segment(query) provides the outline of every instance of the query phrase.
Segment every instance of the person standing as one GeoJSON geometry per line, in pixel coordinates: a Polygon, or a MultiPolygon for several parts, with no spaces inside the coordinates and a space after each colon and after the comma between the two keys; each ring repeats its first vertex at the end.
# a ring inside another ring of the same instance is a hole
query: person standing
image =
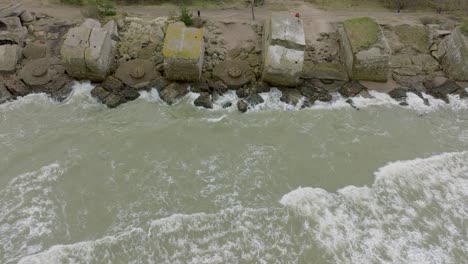
{"type": "Polygon", "coordinates": [[[201,15],[200,10],[197,10],[198,19],[199,17],[200,19],[201,15]]]}

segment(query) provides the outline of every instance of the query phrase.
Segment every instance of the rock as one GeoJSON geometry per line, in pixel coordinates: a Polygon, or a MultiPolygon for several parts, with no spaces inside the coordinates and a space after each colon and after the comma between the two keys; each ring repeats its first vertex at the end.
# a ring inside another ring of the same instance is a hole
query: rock
{"type": "Polygon", "coordinates": [[[406,101],[407,95],[408,93],[412,93],[415,94],[422,99],[426,105],[429,105],[429,101],[425,98],[424,98],[420,90],[409,88],[396,88],[394,89],[388,93],[390,97],[396,100],[401,102],[400,105],[405,106],[409,105],[408,104],[406,101]]]}
{"type": "Polygon", "coordinates": [[[25,10],[22,14],[21,12],[20,18],[23,23],[29,23],[34,21],[35,19],[35,17],[27,10],[25,10]]]}
{"type": "Polygon", "coordinates": [[[266,21],[264,28],[264,36],[268,36],[263,43],[263,59],[264,63],[263,68],[262,79],[267,82],[273,85],[284,86],[296,86],[299,76],[302,73],[304,60],[305,40],[304,28],[302,20],[291,16],[286,16],[275,13],[266,21]]]}
{"type": "Polygon", "coordinates": [[[0,7],[0,18],[11,17],[17,17],[21,15],[25,10],[22,3],[21,2],[18,2],[14,3],[0,7]]]}
{"type": "Polygon", "coordinates": [[[97,28],[101,28],[101,23],[98,21],[94,19],[89,18],[85,20],[81,25],[81,27],[85,27],[90,29],[97,28]]]}
{"type": "Polygon", "coordinates": [[[241,61],[235,60],[227,60],[215,66],[213,73],[213,77],[220,80],[227,85],[229,89],[237,89],[255,80],[255,76],[253,72],[247,63],[241,61]]]}
{"type": "Polygon", "coordinates": [[[244,98],[250,95],[251,94],[252,94],[250,89],[248,88],[250,87],[245,86],[241,88],[240,87],[237,91],[236,89],[236,94],[238,98],[244,98]]]}
{"type": "Polygon", "coordinates": [[[164,66],[166,77],[171,80],[188,81],[195,81],[199,80],[201,76],[204,54],[203,29],[187,28],[183,23],[179,22],[179,23],[170,24],[167,28],[163,51],[164,59],[164,66]]]}
{"type": "Polygon", "coordinates": [[[139,92],[134,89],[130,87],[126,87],[120,94],[125,100],[125,102],[130,101],[132,101],[136,99],[140,96],[139,92]]]}
{"type": "Polygon", "coordinates": [[[39,58],[41,59],[36,59],[32,60],[25,64],[19,73],[20,79],[24,81],[27,85],[31,86],[35,86],[44,85],[48,83],[52,80],[49,71],[50,63],[48,59],[44,58],[39,58]]]}
{"type": "Polygon", "coordinates": [[[0,76],[0,83],[3,82],[3,84],[10,93],[14,96],[24,96],[30,93],[32,91],[18,79],[14,77],[7,77],[7,78],[0,76]]]}
{"type": "Polygon", "coordinates": [[[7,17],[3,18],[0,18],[0,43],[15,44],[17,44],[22,45],[25,38],[28,32],[26,28],[23,27],[19,18],[17,17],[7,17]]]}
{"type": "Polygon", "coordinates": [[[237,103],[237,107],[240,112],[243,113],[247,112],[248,108],[248,104],[243,100],[239,100],[237,103]]]}
{"type": "Polygon", "coordinates": [[[232,106],[232,102],[228,101],[229,102],[224,103],[222,106],[223,109],[228,108],[232,106]]]}
{"type": "Polygon", "coordinates": [[[430,73],[434,72],[438,70],[439,70],[439,64],[431,55],[425,54],[420,54],[416,56],[412,56],[411,58],[413,65],[415,65],[421,68],[423,72],[430,73]]]}
{"type": "Polygon", "coordinates": [[[19,61],[21,57],[22,52],[20,46],[16,45],[1,45],[0,48],[0,72],[13,72],[16,70],[16,66],[19,61]]]}
{"type": "Polygon", "coordinates": [[[351,81],[344,85],[339,91],[340,94],[345,97],[353,97],[357,95],[363,91],[368,89],[367,88],[357,81],[351,81]]]}
{"type": "Polygon", "coordinates": [[[155,66],[151,61],[147,60],[139,59],[135,59],[122,63],[117,69],[115,75],[120,80],[127,85],[140,89],[145,89],[153,79],[154,80],[159,77],[160,77],[160,73],[156,70],[155,66]]]}
{"type": "Polygon", "coordinates": [[[160,98],[164,101],[169,105],[171,105],[175,103],[177,99],[178,99],[184,96],[189,92],[186,85],[176,83],[172,83],[161,91],[160,94],[160,98]]]}
{"type": "Polygon", "coordinates": [[[292,105],[297,105],[301,100],[303,96],[302,95],[300,91],[296,89],[284,89],[286,90],[282,90],[282,95],[280,99],[282,102],[292,105]]]}
{"type": "Polygon", "coordinates": [[[442,76],[436,76],[431,79],[425,81],[423,84],[426,89],[432,89],[436,87],[440,86],[447,82],[448,80],[446,77],[442,76]]]}
{"type": "Polygon", "coordinates": [[[267,83],[263,82],[258,82],[254,85],[253,89],[255,93],[265,93],[270,92],[271,88],[267,83]]]}
{"type": "Polygon", "coordinates": [[[444,71],[451,79],[459,81],[468,81],[468,36],[464,34],[460,28],[458,28],[453,31],[451,35],[447,37],[440,43],[438,51],[437,51],[440,62],[444,71]]]}
{"type": "Polygon", "coordinates": [[[112,92],[113,93],[118,93],[124,90],[125,86],[124,83],[120,82],[122,81],[118,79],[117,78],[112,76],[108,76],[101,84],[102,87],[108,91],[112,92]]]}
{"type": "Polygon", "coordinates": [[[62,101],[68,97],[72,90],[73,83],[73,79],[71,79],[68,75],[62,74],[61,74],[51,82],[45,85],[42,89],[43,89],[53,98],[58,101],[62,101]]]}
{"type": "Polygon", "coordinates": [[[47,53],[47,47],[45,43],[46,42],[37,41],[35,42],[31,42],[27,43],[25,47],[23,49],[23,56],[27,59],[37,59],[46,57],[47,53]]]}
{"type": "Polygon", "coordinates": [[[339,62],[328,62],[324,61],[322,62],[304,61],[304,67],[302,75],[305,78],[311,78],[326,79],[335,80],[348,81],[347,69],[346,69],[345,65],[339,62]]]}
{"type": "Polygon", "coordinates": [[[211,100],[211,96],[209,93],[205,92],[204,92],[200,94],[198,98],[194,101],[194,105],[199,107],[203,107],[208,109],[212,109],[213,108],[213,104],[211,100]]]}
{"type": "Polygon", "coordinates": [[[115,108],[125,102],[125,101],[121,96],[114,94],[110,94],[110,95],[103,99],[102,103],[104,103],[107,107],[111,108],[115,108]]]}
{"type": "Polygon", "coordinates": [[[360,80],[386,82],[389,69],[390,49],[383,33],[380,27],[374,19],[366,17],[358,18],[346,20],[343,24],[343,26],[338,28],[338,31],[348,75],[353,80],[360,80]]]}
{"type": "Polygon", "coordinates": [[[208,84],[204,82],[200,82],[202,83],[195,83],[191,84],[191,91],[197,93],[209,93],[211,89],[210,88],[208,84]]]}
{"type": "Polygon", "coordinates": [[[0,84],[0,104],[1,104],[10,100],[14,99],[14,97],[1,82],[0,84]]]}
{"type": "Polygon", "coordinates": [[[112,40],[116,41],[120,41],[120,38],[118,32],[118,28],[116,22],[113,20],[111,20],[102,27],[107,30],[110,34],[112,40]]]}
{"type": "Polygon", "coordinates": [[[157,89],[158,92],[160,92],[169,85],[170,85],[170,82],[166,79],[162,77],[159,77],[152,81],[151,80],[149,87],[152,88],[157,89]]]}
{"type": "Polygon", "coordinates": [[[62,60],[67,72],[69,75],[79,79],[85,79],[93,81],[102,81],[109,73],[113,60],[112,41],[108,31],[100,28],[77,27],[70,29],[65,40],[61,50],[62,60]]]}
{"type": "Polygon", "coordinates": [[[213,89],[213,91],[220,95],[224,94],[224,93],[228,92],[229,89],[228,86],[221,81],[214,81],[210,80],[208,83],[209,87],[213,89]]]}
{"type": "Polygon", "coordinates": [[[103,87],[101,86],[96,86],[96,87],[92,89],[90,93],[92,96],[93,97],[98,99],[98,101],[103,102],[105,98],[109,96],[112,93],[103,87]]]}
{"type": "Polygon", "coordinates": [[[249,105],[254,106],[255,106],[264,102],[263,98],[259,95],[257,94],[253,94],[246,97],[245,100],[249,105]]]}
{"type": "Polygon", "coordinates": [[[454,94],[458,95],[462,98],[464,98],[468,97],[468,93],[465,89],[461,87],[454,81],[449,80],[443,84],[437,87],[432,88],[427,90],[427,93],[434,97],[438,99],[444,100],[445,102],[449,103],[448,95],[450,94],[454,94]]]}

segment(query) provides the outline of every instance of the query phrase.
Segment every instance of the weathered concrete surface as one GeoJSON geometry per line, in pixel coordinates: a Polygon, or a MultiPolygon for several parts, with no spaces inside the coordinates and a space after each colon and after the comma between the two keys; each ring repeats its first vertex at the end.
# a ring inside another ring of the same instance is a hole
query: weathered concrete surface
{"type": "Polygon", "coordinates": [[[346,67],[348,72],[348,76],[353,80],[358,80],[386,82],[389,71],[389,62],[391,52],[380,27],[374,19],[363,17],[344,21],[343,25],[338,28],[339,36],[346,67]]]}
{"type": "Polygon", "coordinates": [[[453,79],[459,81],[468,81],[468,36],[464,35],[462,31],[458,28],[453,31],[451,35],[446,38],[440,43],[439,47],[439,51],[441,55],[440,61],[443,69],[445,73],[453,79]]]}
{"type": "Polygon", "coordinates": [[[251,82],[255,82],[255,77],[254,73],[247,63],[248,62],[236,60],[227,60],[215,66],[213,70],[213,78],[223,81],[223,83],[227,85],[229,89],[237,89],[251,82]]]}
{"type": "Polygon", "coordinates": [[[86,27],[91,29],[95,28],[99,28],[101,27],[101,23],[98,21],[94,19],[89,18],[85,20],[81,25],[81,27],[86,27]]]}
{"type": "Polygon", "coordinates": [[[278,14],[273,14],[266,22],[264,26],[263,53],[263,62],[262,79],[267,82],[273,85],[288,86],[295,86],[303,69],[305,49],[305,38],[303,24],[302,20],[291,16],[286,16],[278,14]]]}
{"type": "Polygon", "coordinates": [[[32,60],[26,64],[24,66],[19,73],[20,79],[24,81],[27,85],[32,86],[37,86],[46,84],[51,81],[51,77],[49,71],[50,64],[49,60],[45,58],[38,59],[32,60]]]}
{"type": "Polygon", "coordinates": [[[31,42],[27,43],[25,47],[23,49],[23,56],[27,59],[35,59],[42,58],[47,56],[47,47],[45,42],[37,41],[35,42],[31,42]]]}
{"type": "Polygon", "coordinates": [[[15,2],[17,3],[7,4],[0,4],[0,18],[9,17],[17,17],[21,15],[25,10],[21,2],[15,2]]]}
{"type": "Polygon", "coordinates": [[[150,81],[154,80],[161,75],[156,69],[154,64],[150,60],[136,59],[124,63],[119,66],[116,71],[115,76],[117,78],[125,84],[131,87],[138,89],[148,85],[150,81]]]}
{"type": "Polygon", "coordinates": [[[69,30],[61,50],[62,60],[68,74],[79,79],[85,79],[93,81],[102,81],[109,72],[113,58],[112,43],[110,34],[107,30],[100,28],[77,27],[69,30]]]}
{"type": "Polygon", "coordinates": [[[163,50],[164,60],[164,68],[166,76],[169,80],[188,81],[195,81],[200,80],[204,55],[205,50],[203,36],[204,32],[203,29],[191,28],[187,28],[183,23],[179,22],[168,26],[165,37],[163,50]]]}
{"type": "Polygon", "coordinates": [[[17,62],[21,59],[22,51],[19,45],[1,45],[0,48],[0,72],[14,72],[16,69],[17,62]]]}

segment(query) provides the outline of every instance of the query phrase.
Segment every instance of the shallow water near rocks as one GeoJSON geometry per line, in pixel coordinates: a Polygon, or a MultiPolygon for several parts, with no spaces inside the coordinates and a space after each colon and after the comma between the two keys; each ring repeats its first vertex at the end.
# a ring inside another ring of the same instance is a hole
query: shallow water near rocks
{"type": "Polygon", "coordinates": [[[270,94],[262,94],[266,102],[244,114],[238,113],[235,108],[221,109],[220,105],[236,97],[233,93],[220,98],[213,111],[193,107],[196,94],[191,94],[172,107],[165,106],[155,91],[144,92],[138,100],[110,110],[90,97],[91,84],[76,84],[73,94],[65,102],[57,103],[42,95],[31,95],[0,106],[0,263],[464,263],[468,256],[468,102],[454,97],[449,105],[430,97],[431,106],[427,106],[417,97],[410,95],[408,107],[403,107],[383,94],[373,93],[374,99],[355,98],[356,111],[337,96],[332,104],[320,104],[310,109],[300,110],[279,102],[280,92],[276,89],[270,94]]]}

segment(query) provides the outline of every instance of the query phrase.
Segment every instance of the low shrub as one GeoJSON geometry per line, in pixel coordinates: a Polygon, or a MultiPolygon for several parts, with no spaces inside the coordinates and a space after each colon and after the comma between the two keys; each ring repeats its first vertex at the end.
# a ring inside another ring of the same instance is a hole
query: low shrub
{"type": "Polygon", "coordinates": [[[186,7],[184,6],[180,6],[179,11],[179,21],[183,22],[186,26],[190,26],[193,25],[193,20],[191,11],[186,7]]]}

